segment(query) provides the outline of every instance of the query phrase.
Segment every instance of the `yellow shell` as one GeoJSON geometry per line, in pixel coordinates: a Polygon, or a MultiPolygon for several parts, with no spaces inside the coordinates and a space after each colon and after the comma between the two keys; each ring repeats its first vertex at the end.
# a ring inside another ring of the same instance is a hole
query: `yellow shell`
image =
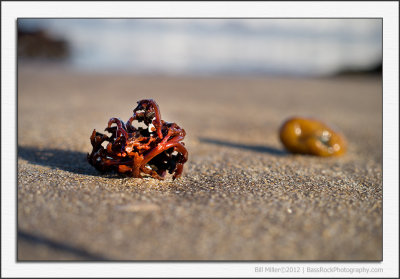
{"type": "Polygon", "coordinates": [[[308,118],[293,117],[284,122],[284,123],[280,129],[280,139],[287,150],[293,153],[307,154],[325,157],[343,155],[347,149],[347,143],[343,135],[335,131],[323,123],[317,120],[308,118]]]}

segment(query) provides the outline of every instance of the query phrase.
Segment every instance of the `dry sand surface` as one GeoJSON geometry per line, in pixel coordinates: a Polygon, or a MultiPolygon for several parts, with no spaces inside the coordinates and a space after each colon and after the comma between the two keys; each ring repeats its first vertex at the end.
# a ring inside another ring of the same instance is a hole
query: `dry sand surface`
{"type": "Polygon", "coordinates": [[[325,260],[382,260],[382,86],[380,77],[349,77],[318,79],[247,77],[173,77],[114,75],[91,75],[44,67],[19,66],[18,79],[18,260],[325,260]],[[86,160],[86,155],[91,149],[89,138],[93,129],[103,131],[110,117],[119,117],[125,121],[131,116],[137,100],[153,97],[160,106],[162,119],[175,122],[187,131],[185,141],[189,154],[182,178],[174,181],[123,177],[116,174],[99,174],[86,160]],[[316,117],[340,129],[348,137],[349,152],[341,158],[324,158],[287,154],[278,140],[278,130],[284,119],[294,115],[316,117]]]}

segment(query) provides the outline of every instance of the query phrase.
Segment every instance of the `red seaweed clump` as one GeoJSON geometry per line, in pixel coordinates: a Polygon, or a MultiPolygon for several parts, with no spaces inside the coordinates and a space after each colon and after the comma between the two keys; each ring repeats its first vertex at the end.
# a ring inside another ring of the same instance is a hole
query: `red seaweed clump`
{"type": "Polygon", "coordinates": [[[142,178],[143,173],[157,179],[165,179],[167,172],[173,175],[173,179],[180,177],[182,173],[184,164],[188,158],[188,153],[183,142],[186,132],[176,124],[167,122],[161,119],[160,111],[158,106],[154,100],[149,99],[139,101],[137,106],[133,111],[133,115],[125,124],[120,118],[111,118],[105,131],[111,133],[111,137],[94,130],[90,138],[93,149],[91,153],[87,155],[88,162],[101,172],[114,171],[125,174],[132,177],[142,178]],[[134,127],[132,121],[143,122],[146,127],[134,127]]]}

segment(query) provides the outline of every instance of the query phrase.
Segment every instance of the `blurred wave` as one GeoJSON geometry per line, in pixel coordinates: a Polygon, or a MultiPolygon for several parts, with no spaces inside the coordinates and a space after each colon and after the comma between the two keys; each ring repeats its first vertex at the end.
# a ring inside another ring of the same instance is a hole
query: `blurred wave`
{"type": "Polygon", "coordinates": [[[183,75],[244,74],[295,75],[305,75],[318,76],[329,75],[344,71],[366,71],[377,68],[382,62],[382,21],[378,19],[18,19],[18,28],[29,31],[43,29],[56,38],[63,38],[68,42],[70,49],[69,65],[75,69],[96,72],[117,72],[183,75]]]}

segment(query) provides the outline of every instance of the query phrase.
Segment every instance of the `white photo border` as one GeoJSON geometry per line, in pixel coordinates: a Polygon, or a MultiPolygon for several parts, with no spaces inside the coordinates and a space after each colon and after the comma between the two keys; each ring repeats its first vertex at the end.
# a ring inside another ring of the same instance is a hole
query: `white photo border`
{"type": "Polygon", "coordinates": [[[332,277],[399,277],[399,229],[398,225],[399,217],[399,119],[399,36],[399,5],[397,1],[384,1],[302,2],[164,2],[122,2],[106,1],[92,2],[54,1],[22,2],[2,1],[1,24],[2,75],[1,94],[1,244],[2,276],[7,277],[289,277],[321,277],[325,275],[332,277]],[[26,263],[16,262],[16,166],[16,151],[17,140],[16,135],[16,19],[25,17],[36,18],[78,17],[83,18],[186,18],[192,17],[201,18],[359,18],[383,18],[383,200],[383,262],[190,262],[134,262],[88,263],[84,262],[62,263],[26,263]],[[299,273],[295,272],[277,273],[255,272],[257,267],[294,267],[330,268],[339,267],[355,270],[345,273],[339,272],[299,273]],[[355,268],[383,268],[383,273],[357,273],[355,268]]]}

